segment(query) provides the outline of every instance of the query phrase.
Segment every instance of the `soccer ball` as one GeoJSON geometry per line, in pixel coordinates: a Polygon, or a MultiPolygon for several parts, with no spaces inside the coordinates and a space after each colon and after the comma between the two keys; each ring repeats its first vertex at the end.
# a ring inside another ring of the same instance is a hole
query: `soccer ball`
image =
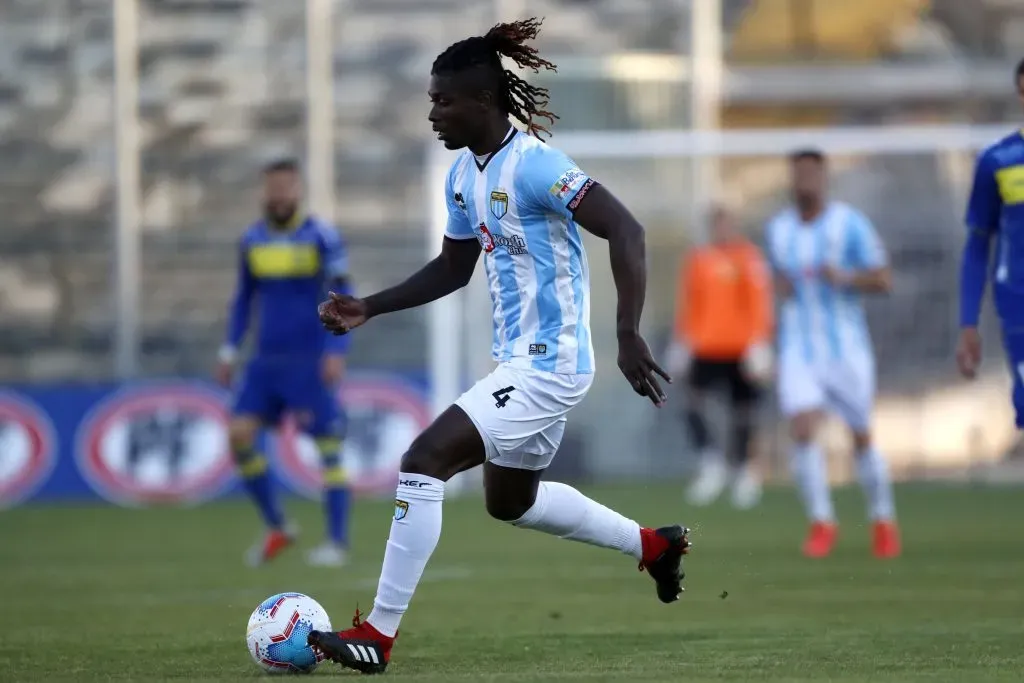
{"type": "Polygon", "coordinates": [[[267,598],[253,612],[248,622],[246,637],[249,652],[258,666],[268,673],[312,673],[323,658],[307,645],[307,637],[312,630],[331,631],[330,619],[323,607],[310,597],[300,593],[281,593],[267,598]]]}

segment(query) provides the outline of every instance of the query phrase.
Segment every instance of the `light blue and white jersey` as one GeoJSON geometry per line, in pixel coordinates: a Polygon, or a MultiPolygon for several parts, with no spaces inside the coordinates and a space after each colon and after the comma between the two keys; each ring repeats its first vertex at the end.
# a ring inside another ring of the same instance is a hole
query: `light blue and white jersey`
{"type": "Polygon", "coordinates": [[[793,284],[795,295],[782,302],[779,318],[779,353],[811,363],[825,363],[857,356],[874,357],[860,293],[831,286],[820,276],[825,265],[845,272],[882,267],[888,262],[885,250],[870,220],[850,205],[833,201],[814,222],[804,223],[797,210],[791,208],[780,213],[768,223],[766,238],[768,252],[773,268],[793,284]]]}
{"type": "Polygon", "coordinates": [[[578,226],[572,214],[595,183],[565,154],[528,135],[514,131],[501,148],[488,159],[480,159],[467,150],[451,165],[446,190],[449,217],[445,236],[455,240],[476,239],[480,241],[493,309],[493,357],[497,361],[554,373],[585,374],[594,372],[594,354],[590,335],[589,270],[578,226]]]}

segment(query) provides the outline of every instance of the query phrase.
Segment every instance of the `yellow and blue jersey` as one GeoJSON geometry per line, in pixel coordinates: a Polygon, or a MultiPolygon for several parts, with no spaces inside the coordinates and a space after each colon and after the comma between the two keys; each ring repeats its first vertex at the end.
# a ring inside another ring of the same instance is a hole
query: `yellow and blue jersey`
{"type": "Polygon", "coordinates": [[[238,256],[238,282],[230,313],[226,340],[229,347],[237,348],[246,334],[254,307],[258,318],[255,351],[257,357],[319,356],[324,353],[345,353],[350,343],[350,336],[335,336],[324,330],[320,322],[317,308],[329,289],[346,294],[348,262],[344,243],[335,228],[314,216],[306,216],[287,229],[275,229],[262,220],[251,225],[240,240],[238,256]]]}

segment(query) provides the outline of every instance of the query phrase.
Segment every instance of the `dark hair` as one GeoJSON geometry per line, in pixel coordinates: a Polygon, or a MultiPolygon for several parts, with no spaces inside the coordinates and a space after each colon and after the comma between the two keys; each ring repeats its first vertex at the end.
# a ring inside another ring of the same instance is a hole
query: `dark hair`
{"type": "Polygon", "coordinates": [[[1024,58],[1018,64],[1016,69],[1015,76],[1015,85],[1019,87],[1019,82],[1022,77],[1024,77],[1024,58]]]}
{"type": "Polygon", "coordinates": [[[543,108],[549,103],[548,89],[531,85],[510,70],[504,68],[501,58],[505,56],[521,68],[530,68],[536,73],[542,68],[552,71],[558,70],[554,64],[537,56],[537,49],[525,43],[538,35],[541,23],[536,17],[510,23],[500,23],[491,28],[484,36],[475,36],[452,44],[435,59],[431,70],[431,74],[454,73],[480,67],[491,69],[496,77],[498,102],[501,109],[525,124],[529,133],[539,137],[543,133],[551,134],[549,130],[534,119],[543,118],[552,123],[559,117],[543,108]]]}
{"type": "Polygon", "coordinates": [[[807,148],[794,151],[790,155],[790,161],[793,163],[804,160],[811,160],[823,165],[825,163],[826,159],[825,153],[819,149],[815,148],[807,148]]]}
{"type": "Polygon", "coordinates": [[[263,167],[263,174],[267,175],[280,172],[299,173],[300,168],[299,162],[293,158],[282,158],[270,162],[263,167]]]}

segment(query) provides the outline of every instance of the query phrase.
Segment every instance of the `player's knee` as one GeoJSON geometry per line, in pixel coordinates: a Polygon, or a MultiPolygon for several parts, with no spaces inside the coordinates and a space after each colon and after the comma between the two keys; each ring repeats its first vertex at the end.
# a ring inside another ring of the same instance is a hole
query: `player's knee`
{"type": "Polygon", "coordinates": [[[855,456],[865,453],[870,447],[872,443],[872,439],[870,431],[864,430],[865,431],[853,430],[852,435],[855,456]]]}
{"type": "Polygon", "coordinates": [[[521,519],[531,508],[536,500],[534,496],[519,496],[497,495],[485,490],[485,506],[488,514],[493,518],[500,521],[511,522],[521,519]]]}
{"type": "Polygon", "coordinates": [[[789,434],[792,441],[799,444],[807,443],[811,441],[814,437],[817,425],[817,414],[812,412],[797,414],[790,420],[789,427],[789,434]]]}
{"type": "Polygon", "coordinates": [[[248,456],[254,448],[259,426],[255,421],[249,418],[235,418],[230,421],[228,432],[229,444],[232,452],[236,460],[248,456]]]}
{"type": "Polygon", "coordinates": [[[451,478],[455,474],[447,462],[444,451],[426,432],[416,438],[402,457],[401,464],[401,472],[409,474],[418,474],[445,481],[451,478]]]}

